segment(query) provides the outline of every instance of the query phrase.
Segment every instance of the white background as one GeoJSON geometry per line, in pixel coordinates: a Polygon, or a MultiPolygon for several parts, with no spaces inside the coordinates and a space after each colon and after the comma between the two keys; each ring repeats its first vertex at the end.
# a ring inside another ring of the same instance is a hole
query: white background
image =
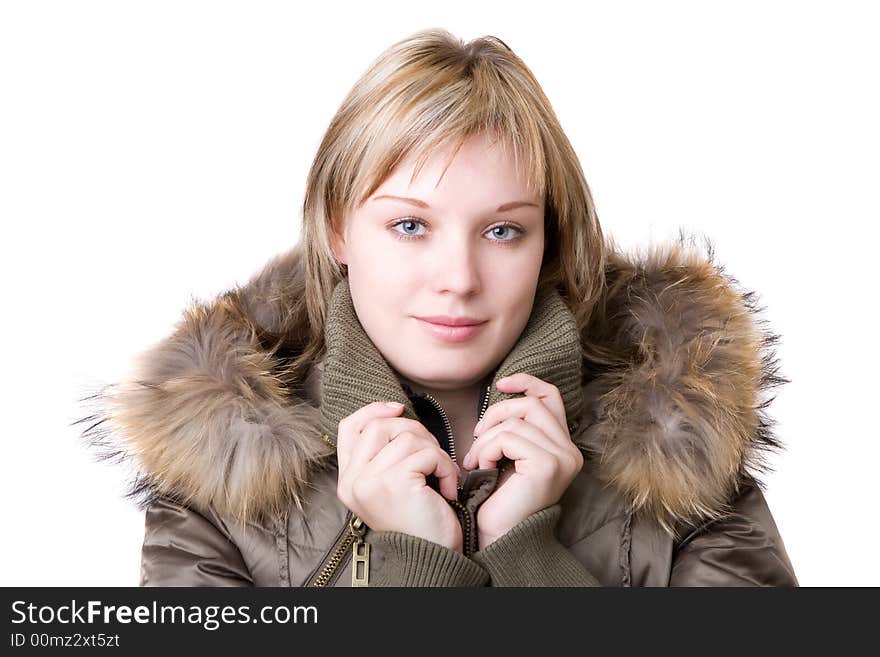
{"type": "Polygon", "coordinates": [[[241,2],[29,2],[0,3],[0,214],[3,230],[3,453],[0,477],[3,527],[0,585],[137,585],[144,516],[121,497],[127,472],[94,459],[68,424],[83,414],[77,399],[86,389],[124,377],[135,353],[164,336],[192,297],[204,299],[245,280],[269,258],[296,243],[306,171],[335,109],[367,65],[385,48],[423,27],[445,27],[465,40],[492,33],[510,45],[535,72],[580,157],[605,230],[627,247],[673,238],[680,227],[707,235],[716,246],[717,259],[745,288],[757,291],[772,329],[783,336],[777,351],[787,383],[770,408],[786,450],[774,458],[767,497],[802,586],[878,585],[876,486],[880,450],[876,420],[876,265],[880,149],[878,73],[880,25],[868,2],[448,2],[297,3],[241,2]]]}

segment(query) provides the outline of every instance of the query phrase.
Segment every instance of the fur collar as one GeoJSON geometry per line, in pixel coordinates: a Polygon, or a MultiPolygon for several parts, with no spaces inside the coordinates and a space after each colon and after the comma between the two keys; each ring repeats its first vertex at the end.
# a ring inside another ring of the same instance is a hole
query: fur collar
{"type": "MultiPolygon", "coordinates": [[[[782,446],[772,433],[762,392],[781,383],[772,346],[779,337],[762,329],[753,293],[738,291],[738,284],[714,263],[711,244],[706,255],[686,246],[683,238],[640,254],[624,254],[609,245],[605,291],[581,342],[563,340],[558,351],[549,350],[560,326],[567,337],[577,336],[572,317],[557,293],[537,297],[530,326],[494,377],[525,370],[564,388],[572,438],[587,452],[598,478],[621,492],[634,508],[650,513],[669,532],[676,523],[695,524],[724,514],[743,474],[767,469],[762,453],[782,446]],[[529,357],[537,353],[565,356],[552,362],[529,357]],[[602,356],[582,361],[582,353],[602,356]]],[[[258,337],[265,333],[284,336],[284,318],[302,281],[302,252],[297,247],[274,258],[248,282],[204,303],[191,303],[170,335],[138,355],[131,375],[82,399],[90,413],[73,424],[85,424],[81,436],[100,458],[127,461],[136,470],[127,493],[143,509],[159,494],[246,521],[259,521],[294,504],[300,509],[314,470],[327,464],[335,452],[321,437],[357,398],[341,396],[340,379],[324,380],[328,359],[346,359],[337,337],[329,335],[327,355],[301,383],[290,383],[283,375],[284,360],[258,337]],[[321,403],[322,386],[329,396],[327,405],[321,403]]],[[[335,290],[327,318],[338,318],[350,312],[346,285],[335,290]]],[[[388,369],[380,379],[383,392],[409,402],[388,369]]]]}

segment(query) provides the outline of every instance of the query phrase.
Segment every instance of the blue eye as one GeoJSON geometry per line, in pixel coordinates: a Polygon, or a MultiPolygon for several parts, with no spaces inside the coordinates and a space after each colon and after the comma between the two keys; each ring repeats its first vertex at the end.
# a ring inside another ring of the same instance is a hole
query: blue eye
{"type": "MultiPolygon", "coordinates": [[[[396,227],[400,226],[405,227],[416,227],[420,225],[425,226],[421,222],[416,220],[410,219],[403,219],[398,222],[391,227],[396,227]]],[[[403,239],[411,239],[418,238],[420,235],[415,235],[408,233],[402,233],[395,231],[403,239]]]]}
{"type": "MultiPolygon", "coordinates": [[[[523,229],[511,223],[505,222],[494,226],[486,233],[493,233],[497,239],[490,239],[490,241],[498,243],[503,246],[509,245],[518,241],[522,238],[525,233],[523,229]],[[508,234],[511,229],[519,234],[518,235],[505,239],[504,235],[508,234]],[[497,231],[501,231],[502,235],[499,236],[497,231]]],[[[424,238],[424,233],[420,234],[415,234],[408,232],[401,232],[395,229],[402,226],[404,230],[414,230],[419,226],[425,227],[424,222],[418,219],[407,217],[396,222],[390,226],[396,239],[407,241],[412,240],[418,240],[424,238]]]]}
{"type": "MultiPolygon", "coordinates": [[[[494,227],[490,230],[494,232],[495,231],[502,231],[502,232],[510,229],[514,227],[508,224],[503,224],[494,227]]],[[[494,233],[496,237],[498,237],[498,233],[494,233]]],[[[503,240],[506,241],[508,240],[503,240]]]]}

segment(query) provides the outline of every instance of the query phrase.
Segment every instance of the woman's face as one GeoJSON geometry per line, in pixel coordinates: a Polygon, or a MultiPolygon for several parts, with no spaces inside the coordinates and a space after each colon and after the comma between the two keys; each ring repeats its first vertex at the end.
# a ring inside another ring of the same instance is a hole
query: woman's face
{"type": "Polygon", "coordinates": [[[483,134],[467,140],[437,185],[450,151],[439,151],[422,169],[419,176],[409,184],[415,164],[410,159],[403,161],[372,195],[345,220],[344,236],[335,236],[334,249],[337,258],[348,266],[349,284],[356,313],[364,329],[391,367],[410,381],[434,390],[453,390],[478,383],[496,368],[518,339],[527,322],[533,306],[544,248],[544,201],[529,193],[512,159],[483,134]],[[445,329],[417,318],[438,316],[469,317],[482,322],[471,337],[443,338],[445,329]],[[412,198],[407,202],[390,196],[412,198]]]}

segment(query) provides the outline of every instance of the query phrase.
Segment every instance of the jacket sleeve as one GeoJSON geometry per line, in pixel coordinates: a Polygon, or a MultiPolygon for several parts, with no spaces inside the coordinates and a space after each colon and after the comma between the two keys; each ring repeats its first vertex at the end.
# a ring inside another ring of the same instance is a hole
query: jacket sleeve
{"type": "Polygon", "coordinates": [[[374,535],[370,541],[380,546],[384,557],[384,562],[380,571],[370,581],[370,586],[383,587],[482,587],[488,585],[489,576],[483,568],[462,553],[425,539],[397,531],[378,531],[374,535]]]}
{"type": "Polygon", "coordinates": [[[253,586],[252,578],[237,547],[208,514],[204,515],[189,507],[183,506],[164,498],[160,498],[150,503],[145,516],[145,536],[142,549],[140,587],[174,586],[179,587],[246,587],[253,586]]]}
{"type": "Polygon", "coordinates": [[[768,586],[797,587],[799,584],[783,542],[764,496],[752,478],[746,478],[729,514],[690,531],[688,535],[684,536],[675,549],[669,585],[682,587],[707,586],[725,587],[744,586],[768,586]]]}
{"type": "Polygon", "coordinates": [[[602,585],[598,579],[588,571],[572,552],[559,541],[555,532],[561,513],[561,505],[557,503],[529,516],[493,542],[473,555],[474,560],[489,572],[492,587],[597,587],[602,585]]]}

